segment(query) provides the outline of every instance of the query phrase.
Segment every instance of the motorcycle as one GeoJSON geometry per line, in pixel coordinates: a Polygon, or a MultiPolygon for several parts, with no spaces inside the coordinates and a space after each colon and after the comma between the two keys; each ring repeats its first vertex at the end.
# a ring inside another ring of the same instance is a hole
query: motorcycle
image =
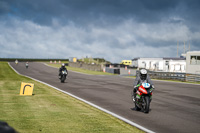
{"type": "Polygon", "coordinates": [[[153,89],[151,85],[148,83],[141,83],[143,84],[138,84],[139,87],[137,91],[136,92],[136,96],[135,101],[133,97],[133,100],[135,104],[135,109],[138,111],[142,109],[145,112],[143,113],[148,113],[150,108],[150,104],[152,99],[152,93],[153,89]]]}
{"type": "Polygon", "coordinates": [[[26,69],[28,69],[29,65],[30,64],[26,63],[26,69]]]}
{"type": "Polygon", "coordinates": [[[16,59],[15,64],[18,65],[18,60],[17,61],[16,59]]]}
{"type": "Polygon", "coordinates": [[[65,79],[66,81],[67,74],[68,74],[66,70],[63,70],[61,73],[61,78],[60,76],[61,83],[64,83],[65,79]]]}

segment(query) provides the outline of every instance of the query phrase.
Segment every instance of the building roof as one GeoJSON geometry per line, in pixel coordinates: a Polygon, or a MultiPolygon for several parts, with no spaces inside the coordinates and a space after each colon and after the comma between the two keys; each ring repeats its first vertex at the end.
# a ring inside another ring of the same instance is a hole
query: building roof
{"type": "Polygon", "coordinates": [[[140,59],[144,59],[153,60],[157,60],[155,59],[160,60],[185,60],[187,59],[183,57],[179,58],[181,57],[169,57],[155,58],[142,58],[138,57],[133,59],[132,60],[132,61],[140,59]]]}
{"type": "Polygon", "coordinates": [[[186,58],[184,58],[174,57],[170,58],[166,57],[168,58],[163,58],[163,60],[186,60],[186,58]]]}
{"type": "Polygon", "coordinates": [[[186,53],[189,54],[198,54],[199,56],[200,52],[200,51],[190,51],[186,53]]]}

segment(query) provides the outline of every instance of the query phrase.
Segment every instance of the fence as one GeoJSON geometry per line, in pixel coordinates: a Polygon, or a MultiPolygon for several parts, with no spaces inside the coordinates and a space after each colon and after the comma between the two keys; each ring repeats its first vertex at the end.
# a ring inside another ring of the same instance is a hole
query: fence
{"type": "Polygon", "coordinates": [[[186,81],[186,74],[184,73],[179,73],[165,72],[157,72],[149,71],[148,73],[151,78],[154,79],[162,79],[173,80],[186,81]]]}
{"type": "Polygon", "coordinates": [[[191,82],[200,82],[200,74],[196,74],[182,73],[166,72],[157,72],[149,71],[148,73],[151,78],[154,79],[159,79],[174,80],[184,81],[191,82]]]}
{"type": "Polygon", "coordinates": [[[186,81],[193,82],[200,82],[200,74],[186,74],[186,81]]]}

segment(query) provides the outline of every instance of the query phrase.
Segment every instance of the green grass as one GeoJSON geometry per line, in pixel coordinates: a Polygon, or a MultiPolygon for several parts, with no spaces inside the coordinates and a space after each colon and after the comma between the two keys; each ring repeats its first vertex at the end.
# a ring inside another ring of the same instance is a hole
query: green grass
{"type": "Polygon", "coordinates": [[[100,133],[110,132],[117,133],[133,133],[131,132],[138,133],[142,132],[142,131],[114,117],[86,104],[71,97],[52,88],[30,79],[19,75],[14,72],[5,62],[0,62],[0,120],[5,121],[12,127],[16,130],[21,133],[35,133],[39,132],[50,133],[91,133],[95,132],[100,133]],[[33,96],[19,96],[21,82],[28,82],[34,84],[33,96]]]}
{"type": "MultiPolygon", "coordinates": [[[[66,66],[68,70],[75,71],[75,72],[79,72],[87,74],[98,75],[116,75],[118,74],[114,74],[105,72],[93,71],[80,68],[70,67],[71,66],[66,66]]],[[[48,65],[59,68],[60,67],[62,66],[59,64],[53,64],[47,63],[47,65],[48,65]]]]}
{"type": "Polygon", "coordinates": [[[136,76],[125,76],[123,77],[132,78],[136,78],[136,76]]]}

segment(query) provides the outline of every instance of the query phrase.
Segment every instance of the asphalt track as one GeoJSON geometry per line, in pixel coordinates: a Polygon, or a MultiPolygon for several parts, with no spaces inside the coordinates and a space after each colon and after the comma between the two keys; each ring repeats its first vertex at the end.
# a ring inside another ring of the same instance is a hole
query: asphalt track
{"type": "Polygon", "coordinates": [[[132,86],[134,79],[117,76],[109,76],[87,75],[69,71],[69,74],[65,83],[60,83],[60,80],[58,78],[58,69],[56,68],[49,67],[41,63],[29,63],[29,67],[27,70],[25,67],[25,63],[21,62],[16,66],[14,62],[10,62],[11,66],[21,74],[26,75],[44,82],[68,92],[86,100],[117,114],[142,126],[146,128],[155,132],[166,133],[200,133],[200,85],[170,82],[160,81],[153,81],[155,85],[156,89],[153,94],[153,99],[150,106],[151,110],[148,114],[139,111],[135,111],[131,97],[132,86]]]}

